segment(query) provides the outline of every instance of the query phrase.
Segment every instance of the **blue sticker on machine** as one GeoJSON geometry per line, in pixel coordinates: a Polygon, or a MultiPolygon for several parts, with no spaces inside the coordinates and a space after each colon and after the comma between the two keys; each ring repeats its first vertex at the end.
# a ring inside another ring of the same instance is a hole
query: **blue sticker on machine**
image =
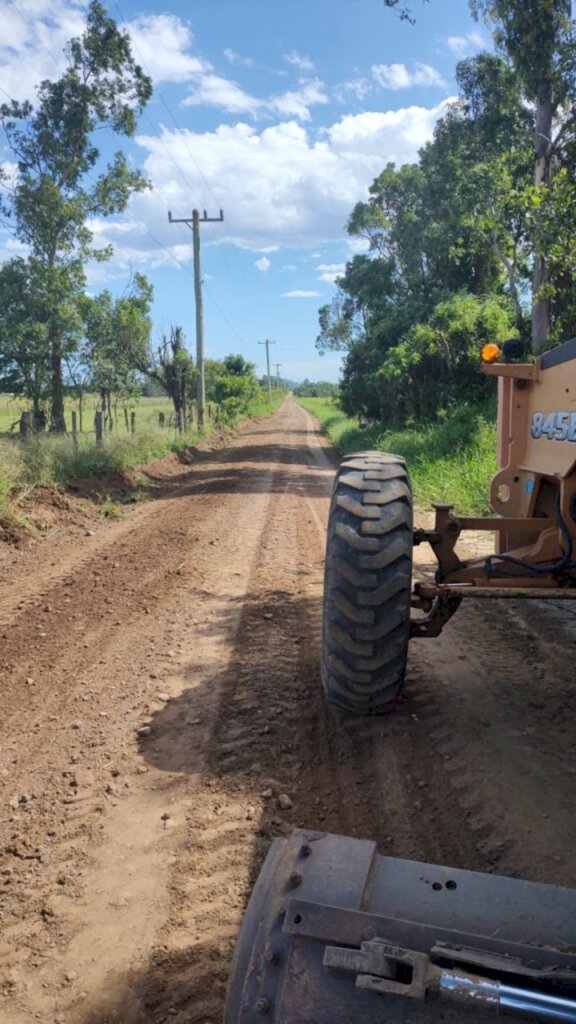
{"type": "Polygon", "coordinates": [[[534,485],[534,484],[533,480],[529,478],[526,481],[525,487],[527,495],[531,495],[533,491],[534,485]]]}

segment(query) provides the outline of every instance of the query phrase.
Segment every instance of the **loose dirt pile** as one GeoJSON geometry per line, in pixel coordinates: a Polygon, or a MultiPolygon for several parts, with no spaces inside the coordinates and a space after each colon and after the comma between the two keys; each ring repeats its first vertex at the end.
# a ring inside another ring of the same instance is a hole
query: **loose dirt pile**
{"type": "Polygon", "coordinates": [[[215,1024],[220,1020],[232,948],[249,891],[272,838],[300,824],[374,839],[389,854],[576,885],[573,853],[576,836],[576,744],[573,727],[576,691],[572,666],[576,617],[564,604],[478,602],[462,608],[441,639],[413,643],[405,703],[393,717],[370,721],[349,719],[324,708],[319,683],[319,633],[325,523],[335,462],[306,413],[289,400],[270,420],[246,427],[224,450],[194,454],[190,465],[155,467],[156,500],[129,508],[120,520],[66,528],[26,551],[8,548],[0,555],[2,674],[0,718],[0,1021],[4,1024],[161,1024],[215,1024]]]}

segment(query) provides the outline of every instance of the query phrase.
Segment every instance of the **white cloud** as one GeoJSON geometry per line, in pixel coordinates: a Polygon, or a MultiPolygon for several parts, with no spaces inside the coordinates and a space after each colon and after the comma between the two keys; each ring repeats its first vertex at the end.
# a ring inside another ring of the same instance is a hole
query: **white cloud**
{"type": "Polygon", "coordinates": [[[327,103],[328,99],[319,80],[303,81],[299,89],[288,91],[278,96],[273,96],[266,99],[259,98],[246,92],[235,81],[212,74],[205,74],[199,76],[192,93],[183,101],[185,106],[205,105],[223,108],[229,113],[248,113],[253,116],[269,113],[275,113],[285,117],[296,117],[302,121],[310,121],[309,108],[314,105],[327,103]]]}
{"type": "Polygon", "coordinates": [[[18,8],[8,3],[1,3],[2,33],[0,43],[0,65],[2,69],[2,87],[12,97],[20,101],[35,98],[37,85],[44,79],[57,77],[67,68],[63,49],[70,38],[82,33],[85,23],[84,12],[77,7],[71,7],[63,0],[20,0],[18,8]],[[32,33],[29,22],[35,27],[32,33]]]}
{"type": "Polygon", "coordinates": [[[374,65],[370,70],[377,84],[384,88],[395,90],[416,86],[424,86],[446,88],[446,83],[437,70],[427,64],[415,63],[415,71],[409,71],[404,63],[374,65]]]}
{"type": "Polygon", "coordinates": [[[319,297],[323,294],[321,292],[310,290],[294,290],[285,293],[281,293],[281,297],[286,298],[314,298],[319,297]]]}
{"type": "Polygon", "coordinates": [[[296,272],[298,269],[297,265],[291,264],[286,264],[281,267],[281,272],[296,272]]]}
{"type": "Polygon", "coordinates": [[[317,270],[322,272],[319,276],[319,280],[328,283],[334,283],[336,279],[344,274],[346,266],[343,262],[338,264],[319,264],[317,270]]]}
{"type": "Polygon", "coordinates": [[[259,259],[255,261],[255,265],[258,270],[262,272],[266,272],[271,266],[271,262],[265,255],[259,259]]]}
{"type": "Polygon", "coordinates": [[[228,48],[223,51],[226,59],[230,64],[247,67],[254,67],[254,60],[251,58],[244,58],[231,49],[228,48]]]}
{"type": "MultiPolygon", "coordinates": [[[[316,266],[323,261],[317,246],[344,239],[344,226],[356,201],[368,196],[368,187],[389,160],[399,165],[415,160],[419,148],[431,137],[436,120],[445,113],[449,100],[431,108],[414,106],[393,111],[366,112],[342,118],[317,135],[294,120],[259,129],[247,123],[222,124],[214,132],[163,129],[161,135],[140,135],[136,141],[145,153],[143,171],[152,182],[152,190],[133,197],[129,210],[140,226],[127,218],[116,222],[129,224],[124,234],[104,221],[97,239],[99,245],[111,240],[117,247],[116,261],[127,265],[153,261],[156,265],[173,261],[170,253],[187,262],[190,257],[189,231],[168,224],[167,210],[189,210],[191,194],[199,208],[224,209],[224,224],[213,225],[203,236],[203,245],[231,242],[255,253],[255,259],[282,248],[308,248],[316,266]],[[158,250],[145,228],[169,251],[158,250]],[[174,163],[186,169],[186,182],[179,176],[174,163]]],[[[350,252],[363,251],[364,240],[347,239],[350,252]]]]}
{"type": "Polygon", "coordinates": [[[335,99],[339,102],[343,103],[347,101],[351,95],[361,101],[373,90],[373,85],[367,78],[357,78],[345,82],[335,87],[334,92],[335,99]]]}
{"type": "Polygon", "coordinates": [[[128,31],[133,42],[136,59],[141,61],[146,72],[157,82],[166,81],[179,82],[186,81],[195,76],[210,70],[210,65],[198,57],[193,55],[189,51],[192,44],[192,35],[188,26],[174,14],[141,15],[124,26],[128,31]]]}
{"type": "Polygon", "coordinates": [[[0,188],[9,191],[13,190],[16,186],[18,182],[18,163],[7,160],[0,161],[0,188]]]}
{"type": "Polygon", "coordinates": [[[446,41],[449,49],[458,56],[461,56],[476,49],[480,49],[484,48],[486,44],[483,35],[477,30],[473,30],[465,36],[449,36],[446,41]]]}
{"type": "Polygon", "coordinates": [[[309,107],[314,105],[328,103],[328,98],[323,89],[323,83],[316,79],[309,82],[303,83],[300,89],[295,91],[289,91],[278,97],[271,99],[268,103],[269,107],[283,116],[294,116],[303,121],[310,120],[309,107]]]}
{"type": "Polygon", "coordinates": [[[262,101],[247,93],[233,81],[213,74],[207,74],[200,77],[195,89],[184,101],[184,106],[194,106],[203,105],[221,107],[231,113],[255,113],[262,106],[262,101]]]}
{"type": "Polygon", "coordinates": [[[370,243],[368,239],[364,238],[347,238],[346,244],[352,256],[366,254],[370,248],[370,243]]]}
{"type": "MultiPolygon", "coordinates": [[[[85,7],[63,0],[20,0],[17,8],[6,2],[0,3],[2,22],[2,35],[0,43],[0,61],[3,89],[17,100],[34,99],[37,84],[46,78],[53,79],[64,71],[67,65],[64,48],[69,39],[80,35],[85,27],[85,7]]],[[[164,81],[181,82],[211,70],[208,63],[192,53],[193,38],[189,26],[174,14],[150,14],[141,16],[121,26],[129,32],[134,45],[135,57],[156,82],[164,81]]]]}
{"type": "Polygon", "coordinates": [[[284,55],[284,59],[290,64],[302,71],[312,71],[315,67],[314,63],[307,57],[299,55],[296,51],[291,51],[290,53],[284,55]]]}

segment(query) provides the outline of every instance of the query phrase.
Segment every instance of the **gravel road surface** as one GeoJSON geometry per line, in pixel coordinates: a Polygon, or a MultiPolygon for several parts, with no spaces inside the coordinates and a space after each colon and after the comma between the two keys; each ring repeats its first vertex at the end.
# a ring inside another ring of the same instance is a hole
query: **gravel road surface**
{"type": "Polygon", "coordinates": [[[4,1024],[219,1024],[233,946],[246,901],[271,840],[298,825],[371,838],[392,855],[576,886],[576,676],[574,670],[576,609],[563,602],[466,602],[440,639],[412,643],[405,702],[394,715],[374,720],[351,719],[324,706],[319,678],[319,634],[325,531],[335,456],[306,412],[289,398],[272,418],[243,426],[227,447],[193,452],[187,461],[152,466],[156,497],[91,530],[65,525],[39,544],[17,550],[5,544],[0,554],[0,1021],[4,1024]]]}

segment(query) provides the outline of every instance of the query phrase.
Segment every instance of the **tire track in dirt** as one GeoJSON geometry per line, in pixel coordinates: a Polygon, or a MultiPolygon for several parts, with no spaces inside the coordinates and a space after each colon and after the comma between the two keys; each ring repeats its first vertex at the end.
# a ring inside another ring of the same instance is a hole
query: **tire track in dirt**
{"type": "MultiPolygon", "coordinates": [[[[130,798],[123,787],[134,786],[134,759],[134,725],[145,726],[143,714],[164,705],[152,696],[159,684],[151,680],[164,677],[161,687],[166,689],[167,666],[173,667],[183,646],[193,650],[195,629],[181,630],[189,615],[173,601],[183,583],[187,598],[199,597],[206,634],[215,631],[208,606],[211,595],[201,586],[209,577],[214,533],[224,535],[228,517],[250,538],[260,509],[270,501],[271,469],[266,465],[238,467],[239,478],[253,497],[249,506],[243,493],[231,494],[224,514],[217,486],[213,520],[198,527],[191,515],[183,527],[179,508],[169,501],[155,509],[162,522],[162,543],[158,544],[157,523],[151,521],[149,530],[119,530],[116,544],[111,537],[112,556],[100,553],[96,565],[101,567],[103,558],[116,558],[118,570],[134,563],[140,554],[138,597],[115,631],[108,628],[105,614],[96,622],[86,646],[91,655],[79,658],[76,646],[70,643],[70,621],[60,614],[47,643],[49,658],[35,651],[34,685],[43,691],[31,729],[26,728],[18,686],[25,685],[26,661],[13,674],[13,688],[4,694],[4,739],[11,729],[20,740],[9,740],[0,753],[7,756],[2,771],[10,786],[9,817],[5,822],[2,867],[5,885],[0,906],[6,941],[0,949],[0,977],[3,992],[9,996],[18,989],[19,965],[25,962],[38,971],[34,1008],[44,1020],[47,1005],[74,1004],[74,993],[66,989],[64,972],[42,971],[43,962],[55,961],[55,948],[69,942],[67,958],[87,969],[86,933],[122,937],[122,926],[104,922],[99,892],[93,893],[89,913],[85,914],[84,883],[75,884],[90,868],[90,846],[98,836],[102,843],[99,867],[92,874],[91,885],[114,891],[123,873],[114,862],[133,823],[138,841],[129,843],[132,856],[139,845],[143,849],[162,825],[160,813],[153,815],[154,827],[142,829],[130,807],[130,798]],[[200,550],[190,571],[182,568],[182,551],[193,539],[200,550]],[[22,747],[22,736],[28,734],[44,740],[36,748],[22,747]],[[119,685],[123,675],[129,679],[125,700],[119,685]],[[135,686],[139,669],[145,677],[135,686]],[[180,624],[179,640],[172,624],[180,624]],[[211,540],[196,534],[210,532],[211,540]]],[[[5,650],[9,656],[25,649],[29,621],[16,613],[5,650]]],[[[82,572],[73,578],[77,588],[76,602],[85,614],[90,609],[92,582],[83,557],[82,572]]],[[[115,917],[128,917],[125,934],[134,926],[134,894],[128,899],[109,891],[115,917]]],[[[174,799],[169,787],[156,786],[161,795],[147,794],[144,810],[148,813],[174,799]]],[[[233,609],[244,594],[239,571],[229,583],[230,594],[218,603],[233,609]]],[[[126,603],[126,588],[108,572],[107,585],[117,608],[126,603]]],[[[67,608],[57,585],[49,592],[51,603],[61,612],[67,608]]],[[[118,952],[115,942],[102,957],[100,977],[118,952]]],[[[211,640],[203,640],[203,651],[210,664],[217,662],[211,640]]],[[[147,859],[143,880],[149,890],[154,854],[147,859]]],[[[87,1011],[86,994],[78,1018],[83,1020],[87,1011]]],[[[134,870],[126,870],[124,874],[134,886],[134,870]]],[[[17,1011],[10,1008],[8,1020],[15,1024],[17,1011]]],[[[208,511],[202,487],[202,511],[208,511]]],[[[217,466],[212,477],[219,480],[217,466]]]]}
{"type": "Polygon", "coordinates": [[[269,422],[248,427],[224,452],[208,453],[170,482],[169,495],[143,510],[95,539],[99,547],[67,554],[65,575],[52,567],[34,586],[33,621],[15,599],[5,604],[11,625],[6,641],[14,680],[1,733],[2,844],[0,912],[7,930],[0,1020],[16,1024],[37,1020],[70,1024],[215,1024],[220,1018],[234,941],[249,893],[271,839],[298,825],[371,838],[388,854],[574,884],[569,855],[575,830],[573,713],[575,696],[570,654],[576,619],[540,603],[463,607],[440,640],[412,643],[405,702],[395,715],[373,720],[352,719],[324,705],[319,675],[319,643],[325,530],[333,457],[304,412],[289,401],[269,422]],[[58,609],[50,630],[41,630],[43,601],[58,609]],[[30,649],[30,629],[50,635],[30,649]],[[76,607],[65,600],[73,577],[76,607]]]}
{"type": "Polygon", "coordinates": [[[575,628],[573,617],[564,615],[564,608],[552,602],[468,602],[433,648],[424,641],[413,645],[411,688],[416,710],[434,746],[444,770],[450,801],[460,806],[465,825],[473,833],[482,869],[568,886],[576,886],[576,871],[572,854],[576,844],[576,743],[573,730],[576,708],[576,690],[568,651],[574,650],[575,628]]]}
{"type": "Polygon", "coordinates": [[[321,733],[322,711],[315,663],[310,674],[310,649],[315,651],[319,629],[319,595],[322,573],[322,548],[317,529],[294,483],[303,473],[299,452],[294,453],[287,436],[278,450],[278,461],[286,470],[268,514],[255,559],[227,673],[221,678],[219,702],[203,781],[211,796],[189,820],[189,844],[178,865],[178,876],[189,881],[177,892],[163,937],[167,952],[153,968],[147,984],[150,1021],[164,1020],[167,997],[182,1019],[199,1023],[220,1018],[232,950],[246,901],[271,839],[312,818],[326,821],[326,827],[337,828],[341,823],[333,803],[325,746],[321,733]],[[310,757],[319,765],[312,788],[309,784],[310,757]]]}

